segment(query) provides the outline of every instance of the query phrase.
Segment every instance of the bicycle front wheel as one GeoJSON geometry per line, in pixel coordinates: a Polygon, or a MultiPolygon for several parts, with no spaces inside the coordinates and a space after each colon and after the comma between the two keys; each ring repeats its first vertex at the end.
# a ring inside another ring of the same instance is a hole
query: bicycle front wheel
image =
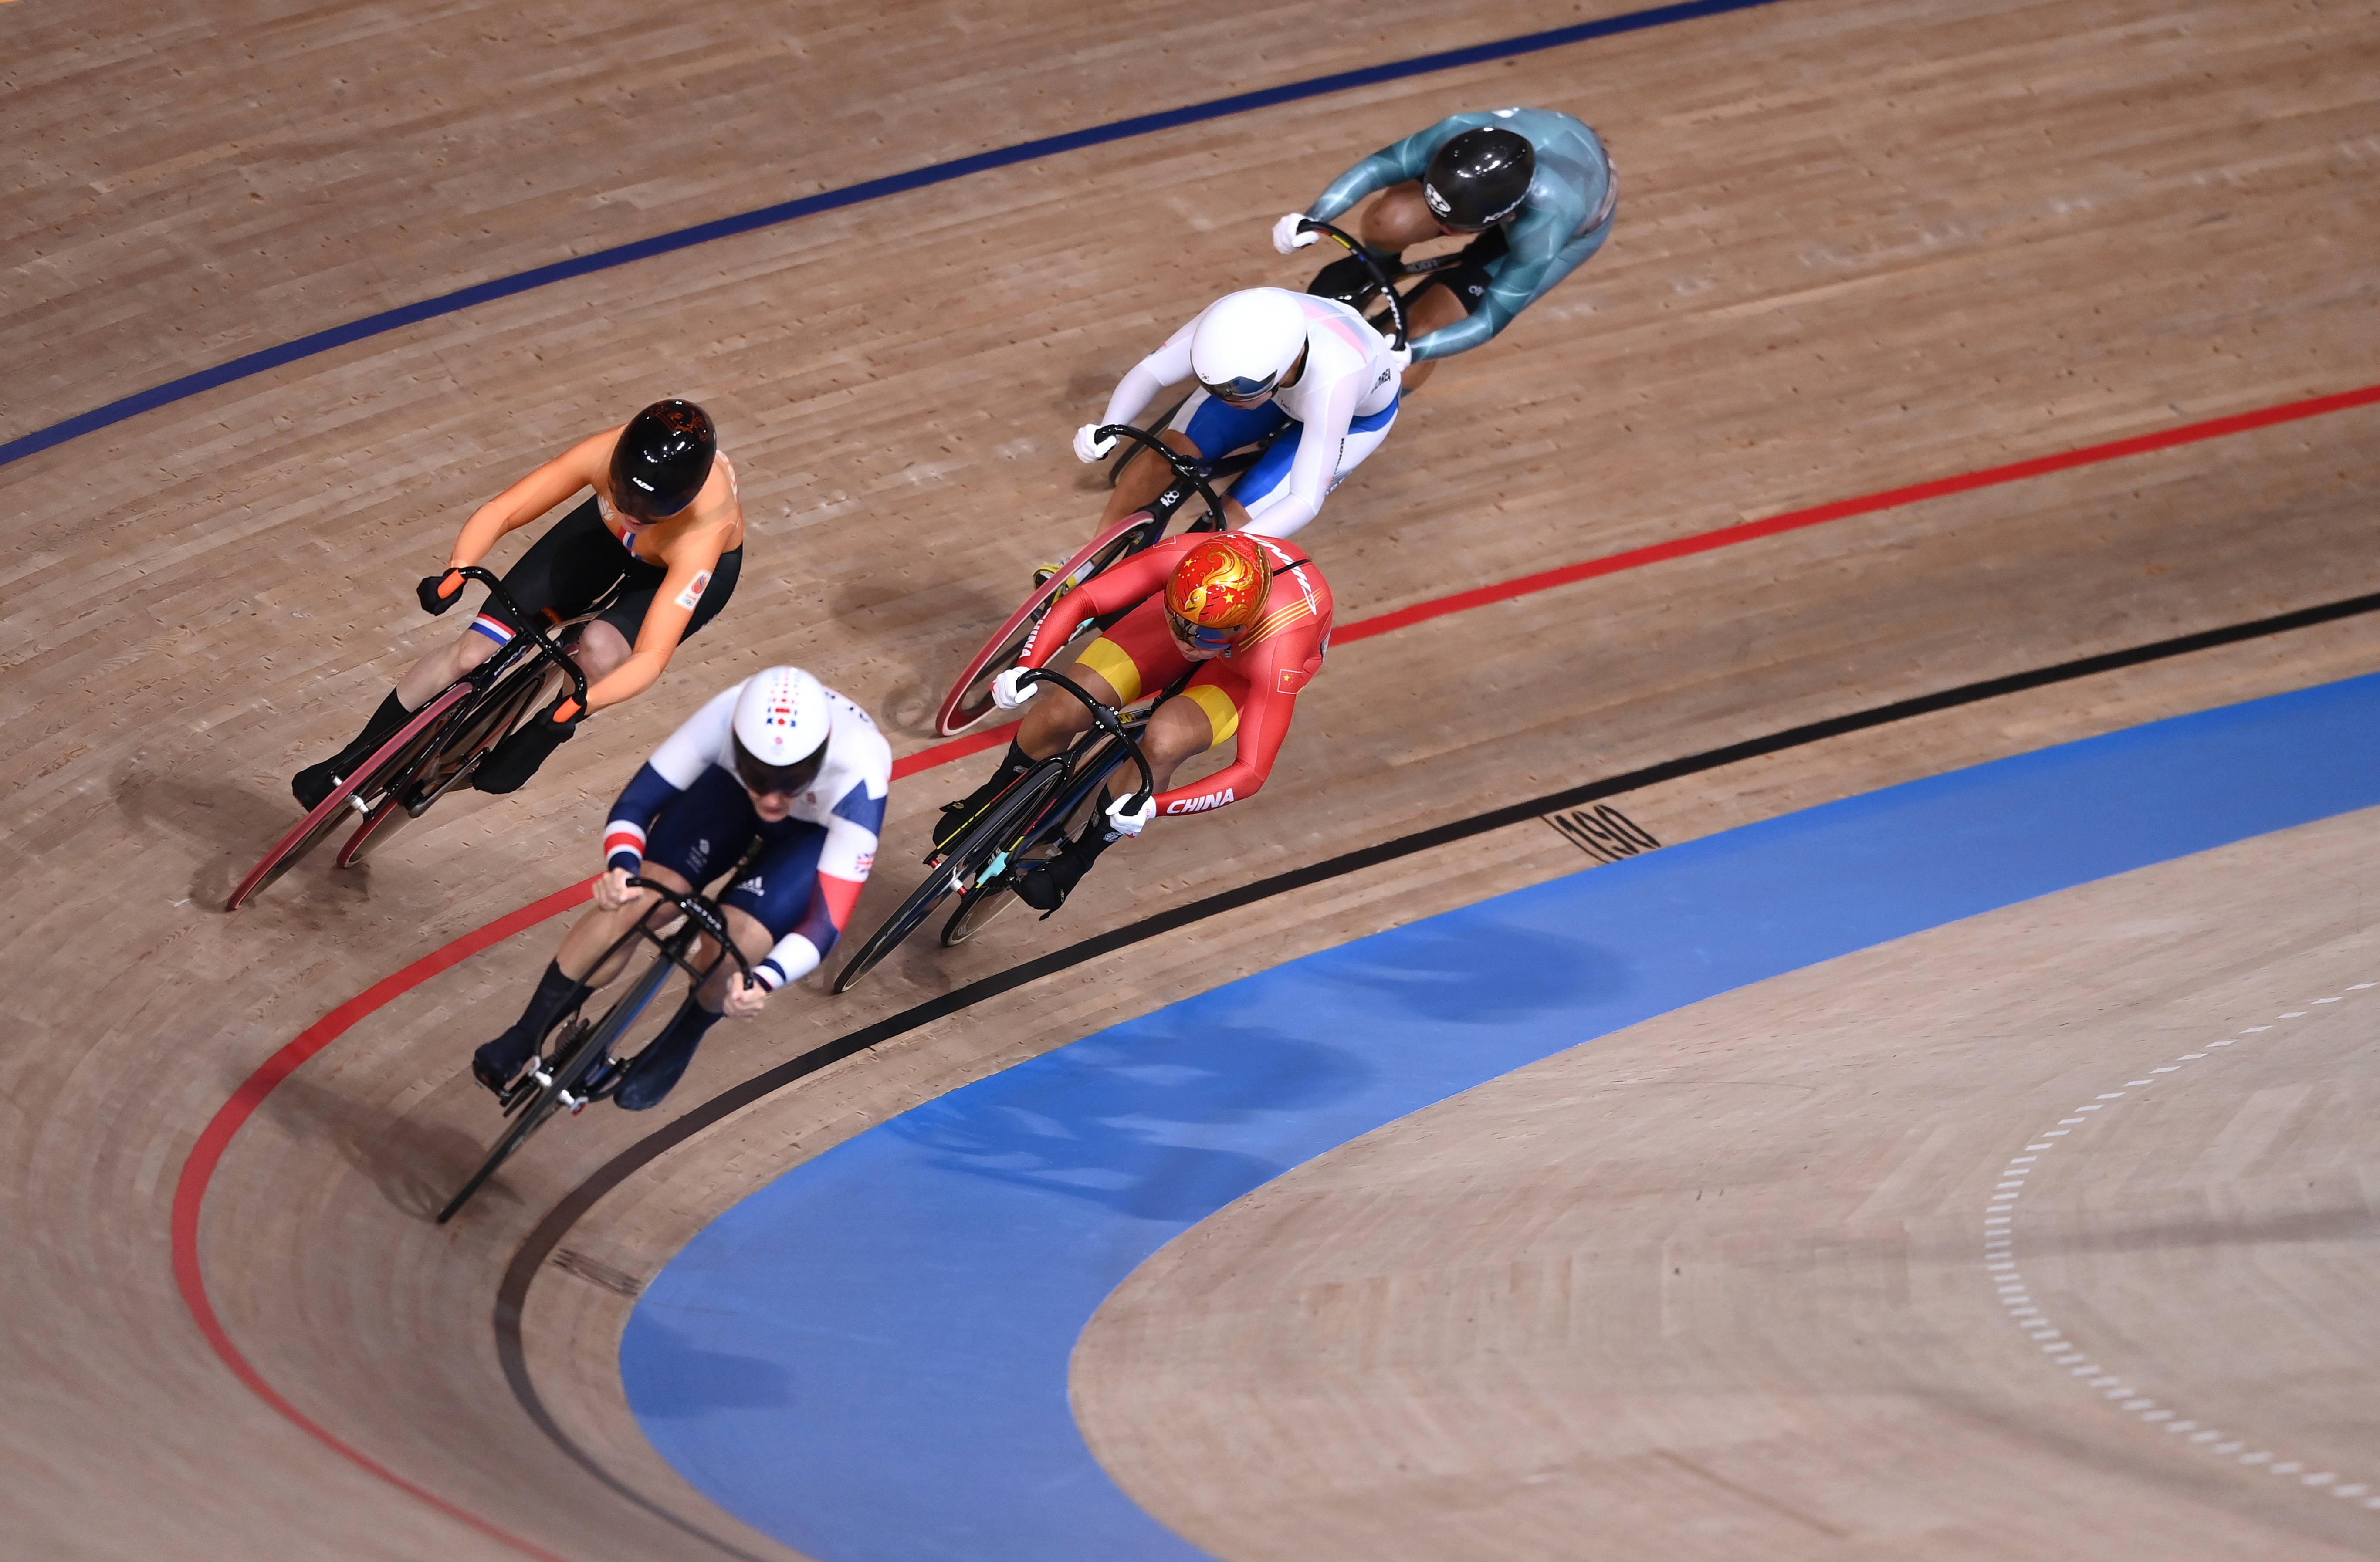
{"type": "Polygon", "coordinates": [[[355,814],[358,800],[370,800],[402,784],[436,728],[470,691],[459,682],[415,714],[348,778],[343,781],[249,871],[226,900],[225,911],[237,911],[274,881],[355,814]]]}
{"type": "Polygon", "coordinates": [[[886,922],[867,940],[838,975],[832,992],[839,995],[848,990],[918,928],[947,895],[964,880],[971,889],[999,877],[1006,864],[1001,860],[1020,838],[1020,827],[1036,818],[1068,771],[1062,757],[1051,757],[1026,773],[974,824],[953,840],[941,861],[886,922]]]}

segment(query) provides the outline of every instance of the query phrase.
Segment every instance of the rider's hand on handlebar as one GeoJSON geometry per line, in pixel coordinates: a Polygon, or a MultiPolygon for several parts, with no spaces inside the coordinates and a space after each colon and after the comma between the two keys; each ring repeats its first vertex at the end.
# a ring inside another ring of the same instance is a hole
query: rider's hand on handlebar
{"type": "Polygon", "coordinates": [[[996,675],[991,685],[992,698],[999,708],[1005,710],[1018,709],[1038,693],[1039,683],[1023,683],[1023,679],[1030,670],[1019,667],[1012,667],[996,675]]]}
{"type": "Polygon", "coordinates": [[[758,1017],[761,1013],[769,995],[769,988],[738,972],[728,977],[728,989],[722,1000],[722,1014],[732,1020],[747,1020],[758,1017]]]}
{"type": "Polygon", "coordinates": [[[639,891],[630,888],[628,880],[632,876],[628,868],[612,867],[594,882],[592,896],[597,905],[605,912],[618,912],[637,899],[639,891]]]}
{"type": "Polygon", "coordinates": [[[1413,360],[1413,351],[1410,344],[1402,347],[1391,345],[1389,355],[1400,377],[1412,367],[1413,360]]]}
{"type": "Polygon", "coordinates": [[[1079,460],[1086,464],[1092,464],[1105,458],[1115,447],[1118,436],[1110,436],[1103,440],[1097,437],[1099,424],[1082,426],[1074,437],[1074,451],[1079,460]]]}
{"type": "Polygon", "coordinates": [[[423,577],[417,586],[418,599],[424,611],[433,615],[442,614],[460,599],[464,581],[458,572],[451,568],[435,575],[423,577]],[[442,588],[451,577],[454,585],[442,592],[442,588]]]}
{"type": "Polygon", "coordinates": [[[1303,212],[1292,212],[1279,219],[1272,230],[1272,245],[1281,255],[1290,255],[1297,249],[1313,245],[1321,236],[1313,230],[1300,231],[1299,224],[1306,220],[1303,212]]]}
{"type": "Polygon", "coordinates": [[[561,729],[565,735],[575,732],[576,727],[589,715],[589,708],[573,691],[565,690],[538,714],[535,721],[561,729]]]}
{"type": "Polygon", "coordinates": [[[1136,837],[1155,815],[1155,801],[1153,796],[1140,798],[1136,807],[1131,798],[1118,799],[1111,803],[1106,812],[1111,828],[1123,836],[1136,837]]]}

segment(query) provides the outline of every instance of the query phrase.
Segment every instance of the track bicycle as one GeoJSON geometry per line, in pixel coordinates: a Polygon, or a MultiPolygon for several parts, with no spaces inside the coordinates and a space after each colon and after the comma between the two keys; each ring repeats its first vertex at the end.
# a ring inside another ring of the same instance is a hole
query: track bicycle
{"type": "MultiPolygon", "coordinates": [[[[699,892],[681,893],[641,877],[631,877],[628,887],[656,891],[662,900],[607,949],[591,971],[604,972],[640,938],[654,944],[656,955],[598,1020],[587,1020],[582,1011],[593,990],[553,1020],[527,1069],[498,1099],[510,1122],[483,1162],[435,1217],[441,1225],[448,1221],[522,1144],[557,1112],[577,1113],[616,1092],[641,1051],[624,1059],[614,1053],[618,1043],[647,1011],[674,971],[685,973],[696,992],[729,957],[747,982],[753,979],[751,966],[728,933],[721,907],[699,892]],[[652,925],[664,905],[674,908],[678,916],[660,929],[652,925]],[[716,952],[698,969],[698,945],[707,942],[716,952]]],[[[746,866],[740,862],[725,880],[731,883],[746,866]]]]}
{"type": "MultiPolygon", "coordinates": [[[[1175,478],[1145,509],[1124,517],[1092,539],[1054,573],[1038,581],[1032,593],[966,664],[937,710],[936,733],[955,736],[986,719],[995,708],[990,694],[991,680],[1021,660],[1057,597],[1162,539],[1174,516],[1194,495],[1206,506],[1185,530],[1221,530],[1227,523],[1215,482],[1235,478],[1254,466],[1282,430],[1254,448],[1211,460],[1185,457],[1151,430],[1119,424],[1099,427],[1095,437],[1127,441],[1128,448],[1111,468],[1111,484],[1128,462],[1147,451],[1172,466],[1175,478]]],[[[1344,247],[1371,272],[1388,296],[1391,344],[1401,351],[1407,343],[1405,309],[1376,259],[1350,236],[1331,224],[1305,221],[1302,228],[1325,234],[1344,247]]],[[[1105,630],[1114,619],[1094,617],[1077,628],[1077,636],[1105,630]]],[[[1151,421],[1160,430],[1187,399],[1186,395],[1151,421]]]]}
{"type": "Polygon", "coordinates": [[[1189,673],[1148,701],[1120,709],[1105,706],[1063,674],[1038,668],[1024,674],[1020,683],[1049,683],[1084,704],[1094,722],[1064,752],[1038,760],[926,861],[930,868],[926,878],[844,964],[832,989],[836,995],[847,991],[929,919],[946,898],[955,893],[959,902],[941,931],[941,944],[952,948],[966,940],[1014,901],[1017,877],[1025,868],[1057,853],[1072,830],[1100,829],[1099,795],[1111,776],[1129,762],[1139,770],[1141,788],[1128,800],[1135,809],[1155,793],[1155,779],[1135,737],[1156,709],[1187,684],[1189,673]]]}
{"type": "Polygon", "coordinates": [[[569,682],[576,704],[585,707],[588,684],[572,656],[577,629],[602,608],[549,630],[545,616],[524,613],[493,574],[474,565],[453,572],[481,583],[524,628],[494,654],[428,703],[278,842],[239,883],[226,902],[225,911],[237,911],[333,833],[351,821],[356,828],[335,859],[337,867],[351,867],[374,846],[468,780],[484,756],[547,696],[556,670],[569,682]]]}

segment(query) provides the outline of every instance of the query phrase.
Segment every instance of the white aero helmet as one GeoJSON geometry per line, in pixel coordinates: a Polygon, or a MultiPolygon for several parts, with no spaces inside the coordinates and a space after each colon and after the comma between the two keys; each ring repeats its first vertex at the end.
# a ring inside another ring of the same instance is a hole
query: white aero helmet
{"type": "Polygon", "coordinates": [[[1229,402],[1252,404],[1271,394],[1305,351],[1307,342],[1306,316],[1300,296],[1281,288],[1264,287],[1232,293],[1216,301],[1200,318],[1191,341],[1193,373],[1210,394],[1229,402]]]}
{"type": "Polygon", "coordinates": [[[743,782],[754,793],[791,793],[803,790],[815,779],[824,760],[831,723],[825,690],[812,675],[797,667],[783,666],[766,669],[745,681],[735,702],[732,728],[736,770],[743,782]]]}

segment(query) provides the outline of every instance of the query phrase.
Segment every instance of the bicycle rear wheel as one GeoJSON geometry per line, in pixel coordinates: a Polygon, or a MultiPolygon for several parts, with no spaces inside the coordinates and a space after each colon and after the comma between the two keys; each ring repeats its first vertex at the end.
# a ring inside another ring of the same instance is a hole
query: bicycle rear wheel
{"type": "MultiPolygon", "coordinates": [[[[1061,572],[1043,584],[974,657],[944,699],[937,716],[937,733],[953,737],[981,721],[996,708],[990,691],[992,679],[1018,663],[1058,596],[1107,570],[1117,562],[1153,544],[1162,533],[1163,524],[1145,512],[1124,519],[1078,551],[1061,572]]],[[[1090,632],[1094,624],[1087,620],[1070,639],[1090,632]]],[[[1052,648],[1051,660],[1062,648],[1052,648]]]]}
{"type": "Polygon", "coordinates": [[[542,663],[530,663],[501,680],[480,705],[463,710],[426,745],[420,761],[408,769],[404,785],[389,789],[370,811],[334,861],[342,869],[355,865],[463,779],[480,756],[504,736],[543,691],[545,669],[542,663]]]}
{"type": "Polygon", "coordinates": [[[1061,757],[1045,760],[1018,781],[976,824],[963,832],[924,879],[851,958],[837,976],[832,992],[839,995],[848,990],[918,928],[953,888],[965,879],[970,890],[999,877],[1005,865],[1004,842],[1015,841],[1018,826],[1032,817],[1066,777],[1067,765],[1061,757]]]}
{"type": "Polygon", "coordinates": [[[337,829],[356,807],[356,798],[370,800],[397,788],[410,775],[414,761],[425,745],[423,734],[431,733],[469,693],[468,685],[457,683],[417,713],[350,777],[344,780],[250,870],[226,900],[225,912],[237,911],[274,881],[337,829]]]}

